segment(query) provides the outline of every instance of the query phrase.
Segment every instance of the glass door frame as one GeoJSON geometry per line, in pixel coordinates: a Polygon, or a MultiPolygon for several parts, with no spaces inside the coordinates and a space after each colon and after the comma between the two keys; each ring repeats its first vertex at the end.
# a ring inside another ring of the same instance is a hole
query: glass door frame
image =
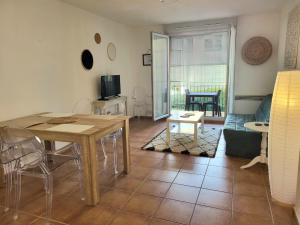
{"type": "MultiPolygon", "coordinates": [[[[232,68],[230,68],[231,56],[231,52],[232,44],[236,45],[235,44],[235,41],[233,44],[231,40],[232,36],[233,35],[231,30],[229,29],[219,29],[221,30],[216,30],[209,32],[207,32],[208,34],[215,33],[223,32],[226,33],[228,39],[227,42],[228,47],[227,50],[227,56],[226,75],[225,80],[226,80],[225,84],[224,99],[224,116],[218,117],[207,116],[205,117],[206,119],[220,121],[218,120],[224,121],[227,116],[229,110],[227,109],[229,108],[228,103],[229,91],[228,93],[229,85],[229,74],[231,69],[232,71],[232,68]]],[[[170,40],[170,44],[171,44],[171,40],[173,36],[175,38],[178,37],[189,37],[198,36],[195,34],[186,34],[182,33],[182,34],[171,35],[169,36],[170,40]]],[[[169,73],[169,87],[171,82],[170,72],[169,73]]],[[[169,101],[170,109],[172,108],[170,98],[169,101]]],[[[234,89],[234,81],[233,79],[233,84],[231,84],[233,89],[234,89]]],[[[171,56],[171,52],[170,51],[169,56],[171,56]]],[[[171,99],[171,95],[169,93],[169,95],[171,99]]],[[[169,92],[171,91],[169,88],[169,92]]]]}
{"type": "Polygon", "coordinates": [[[153,121],[155,121],[168,117],[170,114],[170,67],[169,69],[170,63],[170,37],[167,35],[162,34],[154,32],[151,32],[151,48],[152,52],[151,56],[152,58],[151,69],[151,73],[152,91],[152,102],[153,106],[152,115],[153,121]],[[159,116],[160,117],[155,117],[155,99],[154,95],[155,91],[154,82],[154,70],[153,66],[154,62],[153,57],[154,52],[153,51],[153,42],[154,36],[158,36],[160,37],[167,38],[167,114],[159,116]]]}

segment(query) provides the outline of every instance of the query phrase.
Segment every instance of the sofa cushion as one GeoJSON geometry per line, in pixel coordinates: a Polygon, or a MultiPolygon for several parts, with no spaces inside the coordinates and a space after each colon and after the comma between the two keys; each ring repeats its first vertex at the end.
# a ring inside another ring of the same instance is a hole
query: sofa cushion
{"type": "Polygon", "coordinates": [[[224,129],[224,130],[227,129],[239,131],[251,131],[243,126],[247,122],[251,122],[255,121],[255,117],[254,114],[228,114],[225,122],[224,129]]]}
{"type": "Polygon", "coordinates": [[[269,121],[270,113],[271,104],[272,100],[272,94],[265,96],[263,100],[257,110],[255,114],[255,120],[257,121],[266,122],[264,121],[269,121]]]}

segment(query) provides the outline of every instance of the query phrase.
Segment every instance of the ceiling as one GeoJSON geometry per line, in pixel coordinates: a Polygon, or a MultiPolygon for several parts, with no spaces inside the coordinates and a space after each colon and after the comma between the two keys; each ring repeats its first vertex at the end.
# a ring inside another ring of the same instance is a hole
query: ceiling
{"type": "Polygon", "coordinates": [[[91,11],[97,14],[119,22],[131,25],[143,25],[166,24],[181,22],[221,18],[258,13],[277,10],[280,9],[287,0],[61,0],[63,1],[79,7],[86,10],[91,11]]]}

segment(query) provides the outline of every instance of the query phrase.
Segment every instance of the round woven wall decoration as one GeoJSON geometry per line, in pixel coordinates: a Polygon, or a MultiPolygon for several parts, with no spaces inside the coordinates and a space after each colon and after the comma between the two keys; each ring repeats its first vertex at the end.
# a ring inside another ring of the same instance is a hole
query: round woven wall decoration
{"type": "Polygon", "coordinates": [[[264,37],[254,37],[250,39],[244,44],[244,45],[242,49],[242,57],[245,62],[251,65],[259,65],[264,63],[265,62],[271,57],[272,53],[272,45],[269,40],[264,37]]]}
{"type": "Polygon", "coordinates": [[[95,42],[98,44],[102,43],[101,42],[101,35],[99,33],[95,33],[94,38],[95,42]]]}

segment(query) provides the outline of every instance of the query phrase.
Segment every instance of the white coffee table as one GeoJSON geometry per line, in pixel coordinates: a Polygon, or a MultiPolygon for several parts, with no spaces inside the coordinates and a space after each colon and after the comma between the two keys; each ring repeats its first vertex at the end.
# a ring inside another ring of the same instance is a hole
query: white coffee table
{"type": "Polygon", "coordinates": [[[257,163],[263,163],[267,164],[267,157],[266,153],[267,149],[267,139],[269,128],[269,126],[264,125],[269,123],[259,122],[247,122],[249,123],[245,123],[244,126],[245,127],[254,131],[261,132],[262,136],[261,148],[261,152],[259,156],[255,157],[251,162],[241,167],[241,169],[245,169],[250,167],[256,164],[257,163]],[[261,126],[257,126],[256,124],[261,124],[261,126]]]}
{"type": "Polygon", "coordinates": [[[198,129],[198,124],[201,123],[201,129],[203,134],[204,128],[204,112],[192,111],[176,111],[174,114],[173,112],[169,118],[167,118],[167,144],[170,145],[170,123],[178,123],[179,127],[181,123],[186,123],[195,125],[194,126],[194,133],[193,131],[194,137],[194,145],[197,145],[198,129]],[[187,117],[181,117],[186,114],[191,114],[191,116],[187,117]]]}

